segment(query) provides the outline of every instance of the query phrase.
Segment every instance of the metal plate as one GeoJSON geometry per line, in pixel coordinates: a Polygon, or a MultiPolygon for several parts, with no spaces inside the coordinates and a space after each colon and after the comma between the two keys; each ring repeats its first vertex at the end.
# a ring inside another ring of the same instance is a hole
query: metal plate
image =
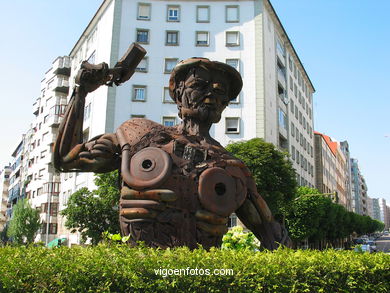
{"type": "Polygon", "coordinates": [[[224,169],[215,167],[205,170],[200,176],[199,181],[199,185],[198,189],[200,202],[204,208],[221,216],[225,217],[230,215],[234,211],[238,208],[236,196],[237,196],[235,180],[227,173],[224,169]]]}
{"type": "Polygon", "coordinates": [[[137,189],[152,188],[157,187],[161,184],[170,176],[172,164],[170,156],[164,151],[158,148],[154,147],[148,147],[138,152],[131,158],[130,165],[130,174],[134,183],[137,187],[137,189]]]}

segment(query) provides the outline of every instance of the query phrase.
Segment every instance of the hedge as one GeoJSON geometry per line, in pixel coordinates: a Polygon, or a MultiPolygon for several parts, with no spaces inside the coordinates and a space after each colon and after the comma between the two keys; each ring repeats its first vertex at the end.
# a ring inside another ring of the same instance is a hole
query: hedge
{"type": "Polygon", "coordinates": [[[332,250],[320,251],[280,249],[274,252],[261,252],[212,249],[208,251],[198,249],[191,251],[186,248],[162,250],[142,247],[130,248],[124,245],[100,245],[92,247],[81,247],[50,249],[42,247],[0,247],[0,292],[390,292],[390,255],[382,253],[370,254],[357,253],[352,251],[336,251],[332,250]],[[233,269],[234,275],[184,275],[187,268],[213,272],[214,269],[233,269]],[[156,275],[155,269],[182,269],[183,275],[171,275],[166,277],[156,275]]]}

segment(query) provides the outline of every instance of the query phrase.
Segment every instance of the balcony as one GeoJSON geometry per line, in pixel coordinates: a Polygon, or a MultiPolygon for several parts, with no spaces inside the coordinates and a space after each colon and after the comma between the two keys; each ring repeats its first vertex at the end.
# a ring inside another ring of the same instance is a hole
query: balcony
{"type": "Polygon", "coordinates": [[[67,95],[69,91],[69,81],[62,78],[58,78],[54,86],[53,90],[59,92],[63,93],[67,95]]]}
{"type": "Polygon", "coordinates": [[[59,57],[54,61],[53,66],[53,73],[59,75],[71,76],[70,75],[71,70],[70,67],[70,58],[66,56],[64,57],[59,57]]]}
{"type": "Polygon", "coordinates": [[[62,118],[58,115],[52,115],[47,119],[47,123],[49,127],[58,127],[60,123],[61,119],[62,118]]]}

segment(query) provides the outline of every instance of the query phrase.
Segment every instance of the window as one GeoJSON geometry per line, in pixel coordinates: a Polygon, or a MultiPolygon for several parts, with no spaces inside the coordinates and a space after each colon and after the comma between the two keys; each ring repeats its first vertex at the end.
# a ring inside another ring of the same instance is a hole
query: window
{"type": "Polygon", "coordinates": [[[169,92],[169,88],[168,87],[164,87],[163,92],[163,103],[174,103],[174,102],[170,96],[169,92]]]}
{"type": "Polygon", "coordinates": [[[133,114],[129,117],[134,118],[145,118],[145,115],[139,114],[133,114]]]}
{"type": "Polygon", "coordinates": [[[298,108],[296,104],[295,107],[295,118],[298,119],[298,108]]]}
{"type": "Polygon", "coordinates": [[[287,117],[285,112],[280,108],[279,109],[279,127],[281,127],[287,130],[287,117]]]}
{"type": "Polygon", "coordinates": [[[226,46],[239,46],[239,32],[237,31],[230,31],[226,32],[226,46]]]}
{"type": "Polygon", "coordinates": [[[299,122],[302,126],[302,114],[299,110],[299,122]]]}
{"type": "Polygon", "coordinates": [[[294,74],[295,80],[297,77],[297,68],[295,64],[294,65],[294,74]]]}
{"type": "Polygon", "coordinates": [[[163,117],[162,119],[162,123],[164,126],[171,127],[175,125],[176,123],[176,118],[174,117],[163,117]]]}
{"type": "Polygon", "coordinates": [[[136,34],[136,42],[144,44],[148,44],[149,42],[149,30],[143,29],[137,29],[136,34]]]}
{"type": "Polygon", "coordinates": [[[239,59],[226,59],[226,64],[230,65],[231,66],[237,70],[238,72],[239,70],[239,66],[240,64],[239,59]]]}
{"type": "Polygon", "coordinates": [[[44,116],[44,120],[43,123],[46,123],[48,121],[49,115],[45,115],[47,116],[44,116]]]}
{"type": "Polygon", "coordinates": [[[40,158],[45,158],[47,151],[48,150],[45,150],[41,152],[40,158]]]}
{"type": "Polygon", "coordinates": [[[49,226],[49,234],[57,234],[57,223],[50,223],[49,226]]]}
{"type": "Polygon", "coordinates": [[[176,58],[166,58],[165,61],[164,69],[164,73],[171,73],[174,68],[176,65],[178,61],[178,59],[176,58]]]}
{"type": "Polygon", "coordinates": [[[209,33],[204,31],[197,31],[196,34],[196,46],[208,46],[209,44],[209,33]]]}
{"type": "Polygon", "coordinates": [[[231,117],[232,118],[226,118],[225,122],[226,128],[226,133],[239,133],[239,118],[235,118],[231,117]]]}
{"type": "Polygon", "coordinates": [[[293,115],[294,113],[294,104],[293,100],[290,100],[290,110],[293,115]]]}
{"type": "Polygon", "coordinates": [[[295,127],[292,121],[291,124],[291,136],[294,137],[295,135],[295,127]]]}
{"type": "Polygon", "coordinates": [[[83,142],[87,142],[89,138],[89,128],[85,129],[87,130],[84,130],[83,135],[83,139],[82,137],[83,142]]]}
{"type": "Polygon", "coordinates": [[[167,31],[166,34],[166,45],[171,46],[175,46],[179,45],[179,32],[177,31],[167,31]]]}
{"type": "Polygon", "coordinates": [[[146,101],[146,86],[140,85],[134,85],[133,88],[133,93],[132,100],[135,101],[139,101],[143,102],[146,101]]]}
{"type": "Polygon", "coordinates": [[[180,20],[180,7],[178,6],[173,6],[169,5],[167,9],[167,21],[170,22],[179,22],[180,20]]]}
{"type": "Polygon", "coordinates": [[[228,219],[228,228],[231,228],[237,226],[237,217],[235,213],[234,213],[230,215],[228,219]]]}
{"type": "Polygon", "coordinates": [[[138,3],[138,10],[137,19],[140,20],[150,20],[151,18],[151,5],[146,3],[138,3]]]}
{"type": "Polygon", "coordinates": [[[148,70],[148,59],[146,57],[141,60],[141,61],[137,66],[135,71],[140,72],[146,73],[148,70]]]}
{"type": "Polygon", "coordinates": [[[45,171],[45,169],[40,169],[39,172],[39,177],[42,177],[45,171]]]}
{"type": "Polygon", "coordinates": [[[291,149],[291,154],[292,160],[295,160],[295,148],[292,144],[291,149]]]}
{"type": "Polygon", "coordinates": [[[91,103],[89,103],[85,106],[84,111],[84,120],[86,120],[90,118],[91,108],[91,103]]]}
{"type": "Polygon", "coordinates": [[[58,203],[51,203],[50,208],[50,215],[53,216],[57,216],[58,212],[58,203]]]}
{"type": "Polygon", "coordinates": [[[87,60],[87,62],[91,64],[95,64],[95,60],[96,56],[95,50],[93,53],[91,53],[87,60]]]}
{"type": "Polygon", "coordinates": [[[42,137],[42,142],[46,141],[46,140],[48,136],[49,132],[47,132],[43,134],[42,137]]]}
{"type": "Polygon", "coordinates": [[[210,22],[210,7],[208,6],[197,6],[197,22],[203,23],[207,23],[210,22]]]}
{"type": "Polygon", "coordinates": [[[292,92],[293,90],[293,80],[291,76],[289,78],[290,83],[289,81],[290,85],[290,88],[292,92]]]}
{"type": "Polygon", "coordinates": [[[225,13],[225,18],[226,22],[239,22],[239,6],[235,5],[228,5],[230,6],[226,6],[225,13]]]}
{"type": "Polygon", "coordinates": [[[67,193],[65,192],[63,192],[62,197],[62,206],[67,206],[68,200],[67,193]]]}
{"type": "Polygon", "coordinates": [[[282,44],[282,42],[279,37],[276,37],[276,47],[278,52],[279,50],[279,53],[283,56],[285,56],[285,48],[282,44]]]}

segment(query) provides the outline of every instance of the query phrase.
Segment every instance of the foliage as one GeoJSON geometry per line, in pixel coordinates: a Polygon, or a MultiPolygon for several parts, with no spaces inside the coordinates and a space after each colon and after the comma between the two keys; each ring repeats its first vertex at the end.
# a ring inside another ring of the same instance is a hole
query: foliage
{"type": "Polygon", "coordinates": [[[244,232],[242,227],[238,226],[235,226],[226,233],[223,237],[222,249],[232,249],[237,250],[246,249],[255,250],[259,248],[260,247],[260,243],[252,232],[244,232]]]}
{"type": "Polygon", "coordinates": [[[298,197],[292,203],[287,210],[286,215],[286,221],[290,237],[294,240],[299,240],[308,239],[312,241],[327,239],[328,240],[334,240],[346,237],[354,232],[361,234],[365,233],[369,234],[382,229],[383,224],[366,216],[362,216],[348,211],[341,205],[333,203],[330,198],[319,194],[318,190],[300,186],[297,190],[298,197]]]}
{"type": "Polygon", "coordinates": [[[0,248],[0,292],[164,292],[314,292],[376,292],[381,293],[390,292],[390,271],[388,267],[390,256],[384,253],[362,254],[351,251],[336,251],[332,250],[320,251],[295,251],[287,249],[280,249],[274,252],[257,252],[246,250],[226,250],[212,249],[208,251],[201,249],[190,250],[186,248],[169,249],[164,250],[141,247],[130,248],[126,245],[99,245],[91,247],[63,247],[51,250],[40,247],[8,247],[0,248]],[[233,275],[213,274],[215,269],[233,269],[233,275]],[[197,268],[198,275],[194,275],[197,268]],[[209,274],[205,273],[208,268],[209,274]]]}
{"type": "Polygon", "coordinates": [[[130,237],[130,235],[125,236],[121,236],[121,234],[117,233],[118,234],[113,234],[106,231],[107,232],[103,232],[103,241],[106,243],[125,243],[129,241],[130,237]]]}
{"type": "Polygon", "coordinates": [[[229,145],[225,148],[236,157],[242,160],[250,170],[256,182],[258,191],[265,200],[270,208],[273,214],[278,217],[282,214],[284,209],[295,196],[296,183],[295,172],[290,161],[288,159],[288,154],[277,150],[274,145],[259,138],[255,138],[248,141],[233,143],[229,145]]]}
{"type": "Polygon", "coordinates": [[[7,236],[11,238],[12,236],[12,241],[17,244],[32,243],[36,234],[41,226],[39,212],[31,207],[27,199],[20,199],[13,208],[13,214],[8,227],[7,236]]]}
{"type": "Polygon", "coordinates": [[[92,244],[96,244],[103,239],[102,233],[106,231],[109,233],[119,233],[119,219],[118,206],[120,194],[118,190],[118,174],[116,170],[110,173],[100,174],[96,175],[95,182],[97,189],[90,192],[87,188],[82,188],[71,195],[69,199],[67,207],[60,213],[66,217],[65,226],[73,232],[77,231],[81,232],[82,239],[85,243],[88,237],[92,239],[92,244]]]}

